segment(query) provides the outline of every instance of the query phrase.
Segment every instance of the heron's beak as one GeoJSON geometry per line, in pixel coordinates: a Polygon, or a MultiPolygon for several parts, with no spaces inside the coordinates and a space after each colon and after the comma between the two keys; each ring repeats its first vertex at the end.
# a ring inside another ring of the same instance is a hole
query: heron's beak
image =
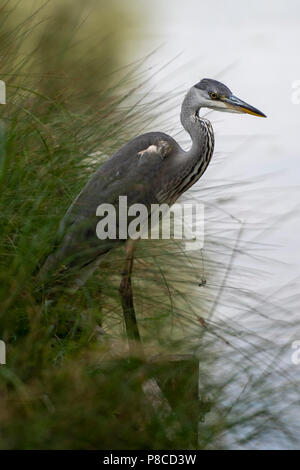
{"type": "Polygon", "coordinates": [[[250,105],[233,95],[232,94],[229,98],[225,98],[222,100],[226,106],[228,108],[234,112],[242,113],[246,113],[261,117],[266,117],[266,115],[256,108],[250,105]]]}

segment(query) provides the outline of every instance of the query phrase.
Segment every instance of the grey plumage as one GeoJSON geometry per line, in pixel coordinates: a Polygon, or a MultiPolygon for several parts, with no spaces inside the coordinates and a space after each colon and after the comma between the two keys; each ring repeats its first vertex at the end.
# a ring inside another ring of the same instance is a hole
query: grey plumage
{"type": "Polygon", "coordinates": [[[183,126],[191,137],[192,145],[189,151],[184,151],[173,138],[162,132],[151,132],[138,136],[121,148],[97,170],[71,205],[62,221],[59,231],[60,243],[56,251],[49,256],[40,271],[40,277],[43,281],[52,274],[61,272],[68,273],[75,269],[78,276],[77,285],[81,285],[99,264],[107,252],[124,242],[120,240],[99,240],[96,235],[96,226],[99,220],[95,212],[100,203],[111,203],[117,208],[119,195],[127,196],[129,205],[142,202],[149,210],[151,204],[173,204],[179,196],[193,185],[205,171],[212,157],[214,146],[214,136],[212,127],[209,121],[199,116],[200,107],[206,107],[221,111],[248,113],[264,116],[261,112],[234,97],[229,89],[221,83],[210,79],[204,79],[189,90],[183,101],[180,118],[183,126]]]}

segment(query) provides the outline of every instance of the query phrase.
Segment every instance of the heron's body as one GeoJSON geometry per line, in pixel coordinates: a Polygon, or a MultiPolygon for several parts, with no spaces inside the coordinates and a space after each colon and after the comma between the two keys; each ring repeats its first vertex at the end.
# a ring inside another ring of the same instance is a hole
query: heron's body
{"type": "MultiPolygon", "coordinates": [[[[41,270],[41,274],[43,278],[52,273],[74,268],[82,273],[83,282],[99,263],[104,255],[122,242],[118,239],[99,240],[96,234],[96,226],[99,220],[96,214],[97,207],[102,203],[118,206],[119,196],[127,196],[128,206],[135,203],[142,203],[149,209],[152,204],[166,204],[171,205],[202,176],[209,164],[214,151],[214,134],[210,122],[206,119],[199,117],[199,109],[203,106],[208,107],[206,95],[207,81],[209,86],[216,87],[227,96],[231,93],[229,89],[217,81],[204,79],[189,90],[183,102],[181,112],[181,121],[184,128],[190,135],[192,142],[190,150],[184,151],[173,138],[161,132],[151,132],[138,136],[122,147],[98,169],[71,205],[62,221],[60,229],[61,242],[56,252],[50,255],[41,270]]],[[[254,108],[248,107],[256,112],[262,114],[254,108]]]]}

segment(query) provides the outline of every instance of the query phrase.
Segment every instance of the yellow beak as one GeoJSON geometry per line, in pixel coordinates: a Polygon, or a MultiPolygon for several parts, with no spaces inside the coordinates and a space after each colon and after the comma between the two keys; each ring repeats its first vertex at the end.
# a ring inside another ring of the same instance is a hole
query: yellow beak
{"type": "Polygon", "coordinates": [[[222,100],[228,108],[234,112],[241,113],[245,113],[261,117],[266,117],[266,115],[256,108],[252,106],[241,100],[233,95],[228,98],[225,98],[222,100]]]}

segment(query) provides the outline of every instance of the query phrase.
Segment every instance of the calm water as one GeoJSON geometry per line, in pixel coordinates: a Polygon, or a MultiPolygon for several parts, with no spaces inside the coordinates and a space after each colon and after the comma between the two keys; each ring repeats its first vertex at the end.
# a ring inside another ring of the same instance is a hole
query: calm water
{"type": "MultiPolygon", "coordinates": [[[[211,112],[210,118],[213,123],[216,135],[215,159],[198,186],[198,196],[201,200],[201,185],[225,182],[234,182],[248,179],[254,185],[251,193],[241,195],[226,204],[226,210],[251,224],[253,228],[245,234],[246,239],[258,241],[266,247],[254,261],[241,255],[234,263],[267,271],[267,275],[249,277],[246,287],[242,279],[239,288],[247,287],[265,296],[270,295],[282,310],[282,317],[296,322],[299,318],[299,280],[300,268],[299,245],[300,219],[300,153],[299,149],[300,127],[300,105],[292,102],[292,83],[300,78],[299,46],[300,42],[300,4],[297,0],[283,1],[253,1],[246,6],[245,2],[232,1],[222,2],[215,0],[208,2],[196,0],[169,0],[148,2],[144,0],[139,2],[142,11],[147,17],[147,23],[133,26],[129,32],[128,48],[135,51],[135,59],[160,47],[149,61],[153,68],[149,74],[175,57],[171,64],[151,78],[156,93],[164,95],[175,89],[183,92],[201,78],[208,77],[220,79],[238,96],[266,113],[267,119],[211,112]],[[142,38],[136,48],[136,33],[142,38]],[[268,262],[266,257],[276,261],[268,262]]],[[[290,349],[291,339],[300,339],[299,327],[275,332],[278,345],[286,344],[281,359],[290,365],[290,349]]],[[[186,135],[180,131],[179,116],[181,97],[177,97],[178,112],[172,112],[159,130],[169,131],[172,127],[176,137],[183,145],[187,144],[186,135]]],[[[219,315],[230,316],[230,308],[224,306],[219,315]]],[[[267,338],[273,339],[273,332],[262,331],[267,338]]],[[[296,377],[300,370],[300,366],[294,366],[293,372],[296,377]]],[[[295,409],[294,420],[299,412],[295,409]]]]}

